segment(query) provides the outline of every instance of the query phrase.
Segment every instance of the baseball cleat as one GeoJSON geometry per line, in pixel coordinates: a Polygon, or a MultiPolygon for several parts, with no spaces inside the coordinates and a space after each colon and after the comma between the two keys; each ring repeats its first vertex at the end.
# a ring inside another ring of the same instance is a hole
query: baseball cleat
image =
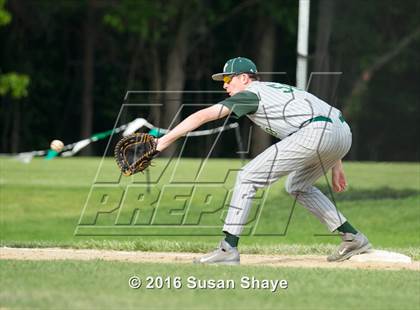
{"type": "Polygon", "coordinates": [[[214,251],[194,260],[194,263],[201,264],[219,264],[232,265],[236,265],[240,264],[240,256],[238,251],[236,247],[231,246],[224,240],[222,240],[218,248],[214,251]]]}
{"type": "Polygon", "coordinates": [[[342,239],[343,241],[339,247],[336,252],[327,257],[327,261],[332,262],[338,262],[346,260],[355,255],[363,253],[367,251],[372,248],[367,238],[362,233],[358,232],[357,234],[347,233],[342,234],[342,239]]]}

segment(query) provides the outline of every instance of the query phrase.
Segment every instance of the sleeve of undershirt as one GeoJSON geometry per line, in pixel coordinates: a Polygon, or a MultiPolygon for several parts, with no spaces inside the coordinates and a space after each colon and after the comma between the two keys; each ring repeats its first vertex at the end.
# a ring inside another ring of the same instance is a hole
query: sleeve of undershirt
{"type": "Polygon", "coordinates": [[[254,113],[257,111],[260,99],[258,97],[255,93],[248,91],[243,91],[218,103],[225,106],[231,110],[238,118],[245,115],[254,113]]]}

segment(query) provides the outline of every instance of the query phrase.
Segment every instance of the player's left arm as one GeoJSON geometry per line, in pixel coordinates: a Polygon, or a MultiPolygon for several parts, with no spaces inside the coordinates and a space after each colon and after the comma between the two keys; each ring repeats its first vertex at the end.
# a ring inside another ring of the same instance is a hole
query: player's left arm
{"type": "Polygon", "coordinates": [[[192,114],[185,119],[174,128],[161,138],[158,141],[157,148],[158,152],[163,150],[176,140],[206,123],[212,121],[228,116],[230,112],[229,108],[221,104],[216,104],[206,108],[198,111],[192,114]]]}
{"type": "Polygon", "coordinates": [[[332,182],[333,190],[336,192],[341,192],[345,190],[347,186],[347,182],[344,171],[343,165],[341,160],[339,160],[332,169],[332,182]]]}

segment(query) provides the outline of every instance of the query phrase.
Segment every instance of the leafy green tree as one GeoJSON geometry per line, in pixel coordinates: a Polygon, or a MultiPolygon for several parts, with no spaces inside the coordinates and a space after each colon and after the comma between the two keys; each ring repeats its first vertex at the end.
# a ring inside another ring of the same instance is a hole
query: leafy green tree
{"type": "Polygon", "coordinates": [[[7,0],[0,0],[0,26],[8,25],[7,24],[11,22],[11,17],[10,13],[6,10],[4,9],[5,1],[7,0]]]}
{"type": "MultiPolygon", "coordinates": [[[[27,97],[30,80],[29,76],[25,74],[21,74],[14,72],[3,73],[0,67],[0,97],[4,97],[10,94],[11,98],[16,101],[10,111],[11,116],[7,117],[2,127],[3,130],[2,143],[6,150],[8,142],[6,141],[11,141],[10,146],[11,152],[15,153],[18,151],[20,140],[20,136],[19,134],[21,121],[20,104],[17,100],[27,97]],[[8,138],[7,134],[10,128],[11,131],[10,140],[8,138]],[[13,118],[12,126],[10,127],[10,118],[13,118]]],[[[0,0],[0,27],[6,26],[11,22],[12,18],[11,14],[5,9],[5,0],[0,0]]]]}
{"type": "Polygon", "coordinates": [[[12,72],[0,75],[0,96],[4,96],[9,93],[13,99],[19,99],[28,96],[28,88],[30,79],[27,75],[15,73],[16,72],[12,72]]]}
{"type": "MultiPolygon", "coordinates": [[[[0,153],[16,150],[28,150],[48,147],[48,141],[57,137],[69,143],[80,139],[81,127],[90,128],[91,132],[107,131],[115,123],[126,90],[221,90],[221,85],[210,80],[211,74],[220,70],[226,59],[236,56],[250,57],[256,61],[261,70],[288,72],[278,81],[293,84],[296,58],[297,2],[293,0],[272,1],[252,0],[204,0],[142,1],[124,0],[112,1],[90,0],[71,1],[39,0],[0,0],[0,85],[1,106],[0,111],[0,153]],[[92,108],[89,113],[82,112],[86,102],[92,108]],[[84,126],[83,114],[90,124],[84,126]],[[89,35],[89,28],[94,31],[94,36],[89,35]]],[[[336,94],[331,91],[334,85],[320,81],[320,95],[325,90],[332,93],[338,107],[342,109],[354,132],[353,159],[390,160],[416,159],[415,145],[419,111],[418,98],[420,42],[417,32],[418,21],[414,13],[420,9],[418,0],[406,0],[395,6],[393,0],[385,0],[380,3],[367,1],[323,0],[312,4],[311,27],[310,49],[316,53],[310,59],[319,71],[343,71],[336,94]],[[323,66],[324,54],[328,53],[328,66],[323,66]]],[[[215,103],[226,97],[224,93],[201,92],[169,98],[163,93],[154,93],[135,102],[163,103],[163,105],[121,117],[123,122],[139,115],[164,128],[172,118],[180,103],[215,103]]],[[[232,156],[233,152],[226,146],[235,145],[233,137],[226,136],[226,140],[214,148],[214,156],[232,156]]],[[[196,157],[213,138],[195,140],[188,155],[196,157]]],[[[94,154],[102,154],[106,145],[99,143],[92,145],[94,154]]],[[[245,129],[251,124],[245,119],[240,119],[245,138],[249,136],[245,129]]],[[[180,118],[194,111],[197,107],[188,107],[180,118]]],[[[257,138],[261,149],[270,142],[257,138]]],[[[253,152],[258,153],[257,144],[252,144],[253,152]]]]}
{"type": "MultiPolygon", "coordinates": [[[[29,76],[24,74],[20,74],[15,72],[4,73],[2,74],[0,68],[0,96],[4,96],[10,93],[13,99],[19,99],[28,96],[28,88],[30,80],[29,76]]],[[[12,18],[11,14],[4,8],[6,0],[0,0],[0,27],[5,26],[11,22],[12,18]]]]}
{"type": "Polygon", "coordinates": [[[384,0],[378,7],[378,3],[369,1],[345,1],[341,0],[334,3],[337,9],[334,20],[331,42],[331,53],[335,63],[334,70],[344,72],[340,82],[339,97],[339,105],[345,116],[351,122],[353,133],[353,144],[351,152],[351,159],[383,160],[387,158],[394,160],[406,158],[415,159],[417,155],[416,144],[410,142],[418,139],[416,132],[418,122],[417,113],[406,114],[407,111],[418,111],[418,88],[412,86],[412,82],[418,85],[418,80],[412,72],[418,70],[419,57],[418,48],[420,41],[420,26],[418,19],[414,13],[420,9],[419,1],[410,0],[402,2],[397,7],[393,0],[384,0]],[[404,152],[395,152],[396,145],[410,145],[404,148],[405,157],[400,155],[404,152]],[[390,94],[391,89],[395,89],[395,93],[390,94]]]}

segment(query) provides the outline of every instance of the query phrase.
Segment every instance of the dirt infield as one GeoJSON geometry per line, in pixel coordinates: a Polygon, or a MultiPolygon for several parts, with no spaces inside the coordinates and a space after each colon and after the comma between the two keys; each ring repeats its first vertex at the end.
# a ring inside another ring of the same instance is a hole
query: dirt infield
{"type": "MultiPolygon", "coordinates": [[[[146,263],[192,263],[194,258],[200,256],[200,253],[153,252],[99,250],[81,249],[39,248],[10,248],[4,247],[0,249],[0,259],[23,260],[93,260],[116,261],[146,263]]],[[[293,256],[281,255],[267,255],[241,254],[241,265],[254,266],[288,267],[307,268],[341,268],[364,269],[397,270],[405,269],[420,271],[420,262],[416,261],[409,263],[357,262],[351,261],[347,261],[339,263],[331,263],[327,262],[325,256],[307,255],[297,255],[293,256]]]]}

